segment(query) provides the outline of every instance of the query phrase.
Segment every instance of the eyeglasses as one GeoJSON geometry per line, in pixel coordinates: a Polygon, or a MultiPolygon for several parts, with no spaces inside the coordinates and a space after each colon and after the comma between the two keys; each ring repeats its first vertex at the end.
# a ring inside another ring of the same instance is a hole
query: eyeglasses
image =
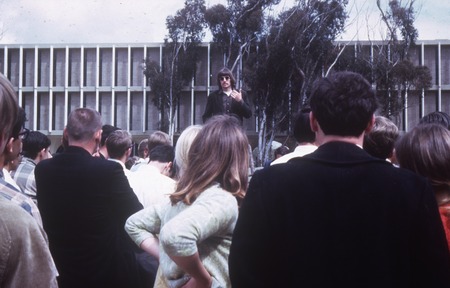
{"type": "Polygon", "coordinates": [[[230,77],[228,76],[222,76],[218,79],[220,79],[220,81],[229,81],[230,79],[230,77]]]}
{"type": "Polygon", "coordinates": [[[28,136],[30,132],[30,130],[26,128],[22,128],[24,129],[20,132],[19,133],[18,135],[21,140],[25,140],[28,136]]]}

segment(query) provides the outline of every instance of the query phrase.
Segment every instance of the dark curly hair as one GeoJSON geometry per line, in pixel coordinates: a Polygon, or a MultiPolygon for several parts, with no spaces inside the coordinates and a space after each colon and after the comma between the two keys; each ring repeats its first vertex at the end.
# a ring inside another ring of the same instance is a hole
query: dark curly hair
{"type": "Polygon", "coordinates": [[[378,102],[374,90],[369,82],[361,75],[355,72],[341,71],[333,74],[325,78],[322,78],[314,83],[310,100],[310,107],[321,128],[326,135],[349,136],[359,136],[367,127],[378,107],[378,102]]]}

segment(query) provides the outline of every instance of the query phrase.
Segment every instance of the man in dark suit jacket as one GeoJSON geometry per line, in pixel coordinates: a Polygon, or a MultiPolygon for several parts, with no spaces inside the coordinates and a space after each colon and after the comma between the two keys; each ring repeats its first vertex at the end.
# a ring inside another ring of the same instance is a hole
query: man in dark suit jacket
{"type": "Polygon", "coordinates": [[[315,152],[300,158],[291,159],[288,163],[272,166],[254,173],[242,204],[232,241],[229,259],[229,272],[233,288],[274,287],[450,287],[450,257],[435,198],[428,182],[423,178],[403,169],[397,168],[386,161],[372,157],[362,149],[363,135],[372,128],[377,104],[375,94],[370,85],[361,75],[350,72],[339,72],[332,76],[319,80],[314,87],[310,101],[311,110],[310,117],[312,130],[316,132],[316,140],[320,146],[315,152]]]}
{"type": "Polygon", "coordinates": [[[35,169],[38,202],[45,230],[48,234],[50,249],[59,272],[58,282],[60,288],[71,287],[140,287],[140,278],[134,253],[136,248],[124,230],[124,223],[129,216],[143,208],[130,186],[121,166],[117,163],[91,156],[98,148],[102,130],[101,116],[97,111],[87,108],[80,108],[71,112],[64,133],[69,145],[64,151],[53,158],[41,161],[35,169]]]}

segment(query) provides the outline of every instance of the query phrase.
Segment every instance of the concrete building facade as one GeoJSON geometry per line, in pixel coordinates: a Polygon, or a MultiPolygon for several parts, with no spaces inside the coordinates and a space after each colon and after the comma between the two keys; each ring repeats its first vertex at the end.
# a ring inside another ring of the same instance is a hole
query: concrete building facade
{"type": "MultiPolygon", "coordinates": [[[[9,78],[17,90],[20,104],[26,111],[28,119],[27,126],[33,130],[38,130],[52,137],[60,138],[70,111],[79,107],[90,107],[98,110],[102,115],[104,124],[111,124],[129,131],[139,140],[158,128],[159,114],[151,100],[153,96],[143,74],[143,60],[150,56],[153,60],[161,61],[163,43],[126,44],[16,45],[0,45],[0,71],[9,78]]],[[[417,91],[408,95],[405,116],[403,114],[401,128],[406,130],[416,124],[421,117],[429,112],[438,110],[450,113],[450,40],[434,41],[418,41],[411,53],[414,64],[427,66],[432,71],[433,85],[428,91],[417,91]]],[[[222,66],[222,58],[219,52],[212,49],[210,44],[206,43],[201,46],[202,51],[195,78],[191,86],[185,89],[176,118],[176,131],[181,131],[189,125],[202,123],[201,117],[206,103],[207,95],[218,87],[214,76],[222,66]]],[[[249,134],[257,132],[256,118],[252,117],[243,123],[249,134]]],[[[373,43],[349,43],[350,50],[353,45],[366,45],[370,51],[373,43]]]]}

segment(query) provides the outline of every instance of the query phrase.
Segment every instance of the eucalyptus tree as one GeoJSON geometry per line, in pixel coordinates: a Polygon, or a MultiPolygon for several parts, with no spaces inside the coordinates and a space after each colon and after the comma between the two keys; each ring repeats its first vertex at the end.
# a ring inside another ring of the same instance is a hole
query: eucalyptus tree
{"type": "Polygon", "coordinates": [[[223,65],[235,71],[239,82],[242,78],[241,72],[243,57],[251,52],[252,48],[252,44],[255,44],[264,27],[266,16],[265,12],[275,5],[279,4],[281,0],[227,0],[227,6],[220,4],[214,5],[205,11],[205,19],[213,38],[213,45],[219,49],[223,55],[224,59],[223,65]]]}
{"type": "Polygon", "coordinates": [[[431,86],[432,78],[431,73],[428,67],[424,66],[416,66],[409,60],[404,60],[397,63],[393,68],[392,73],[394,81],[392,82],[397,83],[397,89],[404,92],[403,99],[404,109],[408,108],[407,107],[408,91],[414,89],[419,91],[429,89],[431,86]]]}
{"type": "Polygon", "coordinates": [[[380,114],[390,118],[400,127],[407,129],[407,123],[408,93],[410,90],[423,91],[431,86],[431,75],[429,69],[423,66],[417,66],[412,63],[409,56],[411,52],[415,47],[415,42],[418,36],[418,32],[414,26],[415,14],[414,6],[415,2],[414,0],[403,2],[396,0],[389,0],[385,9],[380,0],[377,0],[377,6],[379,10],[381,22],[385,24],[387,33],[385,39],[378,43],[373,42],[370,46],[355,45],[353,49],[347,49],[339,58],[334,68],[337,70],[351,70],[362,73],[376,88],[378,97],[381,105],[380,114]],[[403,115],[403,119],[399,118],[403,115]]]}
{"type": "Polygon", "coordinates": [[[398,0],[389,0],[388,4],[389,8],[385,11],[384,11],[380,0],[377,0],[377,6],[381,15],[381,19],[387,27],[387,41],[391,46],[391,53],[392,61],[395,63],[409,58],[408,55],[410,48],[414,45],[418,35],[418,31],[414,26],[415,16],[415,12],[414,8],[415,0],[410,0],[403,2],[405,6],[402,6],[402,1],[398,0]]]}
{"type": "Polygon", "coordinates": [[[388,8],[384,11],[380,0],[377,0],[377,6],[381,15],[381,19],[387,28],[387,36],[385,48],[381,50],[385,52],[380,54],[381,58],[378,62],[382,64],[377,66],[376,81],[377,90],[378,94],[381,99],[383,113],[388,116],[394,119],[400,127],[399,115],[402,115],[403,129],[407,129],[407,122],[408,94],[411,89],[419,90],[428,89],[431,85],[431,75],[427,67],[414,66],[410,60],[409,53],[414,46],[418,36],[418,32],[414,25],[415,17],[414,0],[409,0],[405,2],[397,0],[390,0],[388,4],[388,8]]]}
{"type": "Polygon", "coordinates": [[[167,132],[172,139],[175,131],[175,118],[183,88],[190,84],[196,72],[196,65],[198,57],[198,49],[205,35],[204,29],[206,24],[204,18],[206,8],[204,0],[186,0],[184,8],[177,11],[174,16],[168,16],[166,20],[166,25],[168,32],[163,49],[162,63],[158,66],[154,59],[148,59],[146,68],[144,74],[148,77],[152,90],[155,94],[154,103],[158,108],[161,113],[161,118],[160,129],[167,132]]]}
{"type": "Polygon", "coordinates": [[[268,28],[266,33],[258,43],[257,53],[247,61],[246,70],[246,81],[251,88],[255,103],[259,129],[258,149],[260,154],[259,158],[263,162],[268,158],[271,142],[278,132],[289,130],[291,117],[296,112],[308,103],[308,91],[316,78],[323,75],[329,65],[334,62],[338,54],[334,41],[343,30],[347,15],[345,11],[347,0],[298,0],[296,5],[267,22],[268,28]]]}

